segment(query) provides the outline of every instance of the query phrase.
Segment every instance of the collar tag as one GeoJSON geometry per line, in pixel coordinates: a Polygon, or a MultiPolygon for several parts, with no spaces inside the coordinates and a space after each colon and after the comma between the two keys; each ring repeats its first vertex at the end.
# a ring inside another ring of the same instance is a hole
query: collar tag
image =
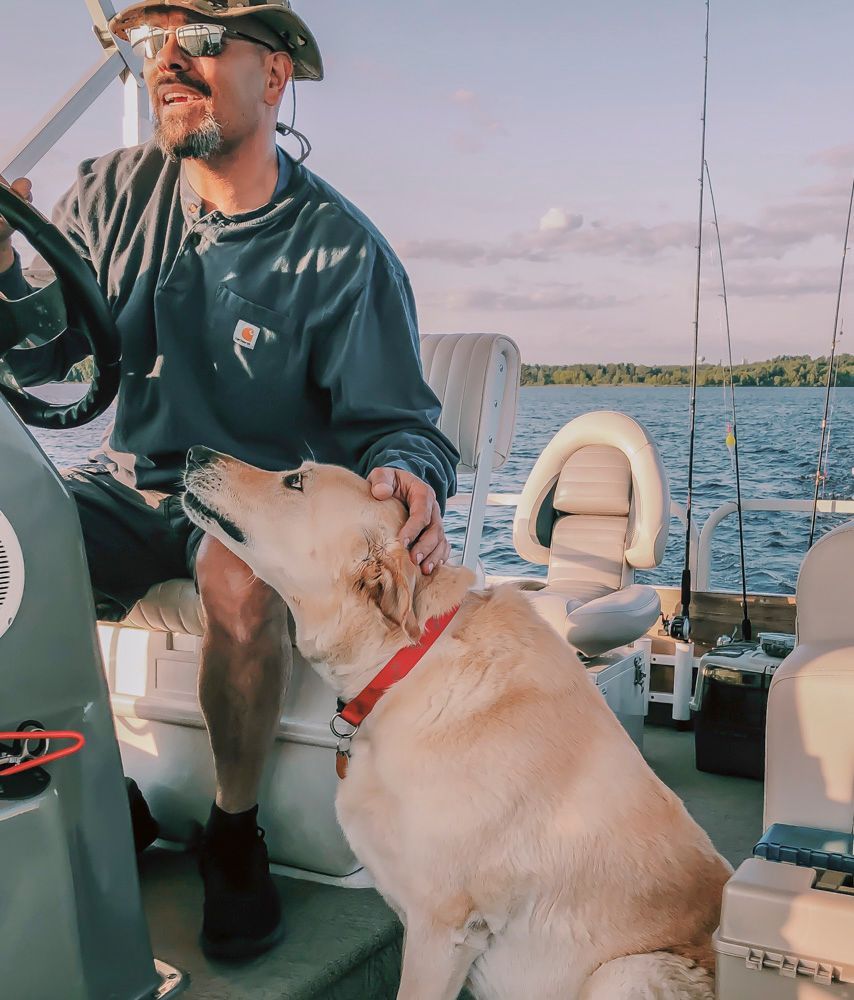
{"type": "Polygon", "coordinates": [[[243,320],[239,320],[235,328],[233,336],[233,341],[240,346],[249,349],[254,349],[260,333],[260,328],[243,320]]]}

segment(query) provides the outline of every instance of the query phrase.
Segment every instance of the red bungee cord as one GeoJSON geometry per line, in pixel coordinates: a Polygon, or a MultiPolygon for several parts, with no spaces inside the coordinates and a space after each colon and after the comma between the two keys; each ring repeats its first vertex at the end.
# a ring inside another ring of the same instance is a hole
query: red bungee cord
{"type": "Polygon", "coordinates": [[[84,746],[86,740],[82,734],[74,731],[46,731],[37,730],[33,731],[0,732],[0,741],[23,741],[32,740],[36,742],[48,740],[73,740],[73,745],[39,756],[5,769],[0,770],[0,779],[38,767],[41,767],[48,763],[74,754],[84,746]]]}

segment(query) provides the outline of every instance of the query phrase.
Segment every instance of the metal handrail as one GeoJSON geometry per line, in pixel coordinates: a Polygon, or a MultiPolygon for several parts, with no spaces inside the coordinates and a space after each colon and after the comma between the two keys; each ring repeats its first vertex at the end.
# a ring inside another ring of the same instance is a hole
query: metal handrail
{"type": "Polygon", "coordinates": [[[115,12],[112,0],[86,0],[96,38],[103,48],[100,58],[47,114],[26,137],[0,157],[0,173],[10,181],[20,176],[26,176],[117,78],[123,79],[125,87],[125,111],[123,133],[125,145],[132,145],[147,138],[150,133],[148,93],[142,85],[142,60],[128,44],[109,34],[106,23],[115,12]]]}
{"type": "MultiPolygon", "coordinates": [[[[700,536],[697,558],[698,570],[696,576],[696,590],[708,591],[710,584],[712,541],[715,532],[721,521],[738,510],[738,505],[733,501],[728,501],[711,512],[704,523],[700,536]]],[[[813,508],[813,500],[781,499],[742,499],[742,509],[747,510],[777,512],[792,512],[811,513],[813,508]]],[[[854,500],[818,500],[818,511],[822,513],[854,515],[854,500]]]]}
{"type": "MultiPolygon", "coordinates": [[[[708,591],[710,587],[712,543],[716,529],[725,518],[737,512],[739,506],[733,501],[727,501],[712,511],[705,520],[702,530],[698,531],[696,523],[692,523],[692,550],[694,555],[692,568],[696,591],[708,591]]],[[[807,499],[743,499],[742,510],[754,511],[810,513],[813,507],[812,501],[807,499]]],[[[831,499],[818,501],[818,512],[828,514],[848,514],[854,517],[854,500],[831,499]]],[[[488,493],[485,504],[492,507],[516,507],[521,499],[520,493],[488,493]]],[[[463,510],[468,508],[472,494],[468,492],[460,492],[447,501],[447,509],[452,510],[463,510]]],[[[686,510],[681,504],[671,500],[671,516],[677,518],[684,526],[686,522],[686,510]]]]}

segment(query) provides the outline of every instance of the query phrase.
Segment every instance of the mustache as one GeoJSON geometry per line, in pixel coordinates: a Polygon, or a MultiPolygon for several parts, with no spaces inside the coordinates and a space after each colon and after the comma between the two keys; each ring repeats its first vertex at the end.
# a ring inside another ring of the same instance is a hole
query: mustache
{"type": "Polygon", "coordinates": [[[198,92],[205,97],[211,97],[212,91],[204,81],[191,79],[186,73],[179,72],[166,77],[160,77],[154,83],[153,88],[157,94],[166,87],[176,84],[198,92]]]}

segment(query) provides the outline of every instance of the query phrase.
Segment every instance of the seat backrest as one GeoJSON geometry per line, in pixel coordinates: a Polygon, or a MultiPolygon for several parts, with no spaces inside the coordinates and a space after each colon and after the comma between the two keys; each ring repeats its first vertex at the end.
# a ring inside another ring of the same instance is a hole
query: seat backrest
{"type": "Polygon", "coordinates": [[[632,583],[635,568],[652,568],[662,561],[669,531],[670,504],[668,479],[658,450],[645,428],[628,415],[610,411],[593,411],[572,420],[557,433],[539,457],[525,485],[514,519],[513,538],[517,550],[524,559],[549,566],[549,583],[560,583],[563,590],[576,584],[586,592],[617,590],[632,583]]]}
{"type": "Polygon", "coordinates": [[[421,336],[421,355],[425,379],[438,397],[442,405],[439,427],[460,452],[459,473],[472,473],[476,471],[480,454],[486,446],[493,447],[492,469],[500,468],[509,457],[516,414],[521,364],[518,346],[511,340],[499,334],[434,334],[421,336]],[[496,433],[490,431],[490,411],[498,401],[498,424],[496,433]],[[500,390],[497,400],[495,395],[496,389],[500,390]]]}
{"type": "Polygon", "coordinates": [[[620,449],[605,445],[588,445],[569,455],[559,475],[552,504],[557,513],[549,549],[548,582],[576,592],[580,590],[614,591],[633,582],[634,569],[626,563],[625,554],[632,494],[631,468],[628,459],[620,449]]]}
{"type": "Polygon", "coordinates": [[[847,642],[854,645],[854,617],[851,613],[851,597],[854,578],[854,519],[841,525],[821,537],[806,554],[799,572],[796,591],[797,623],[798,642],[847,642]]]}

